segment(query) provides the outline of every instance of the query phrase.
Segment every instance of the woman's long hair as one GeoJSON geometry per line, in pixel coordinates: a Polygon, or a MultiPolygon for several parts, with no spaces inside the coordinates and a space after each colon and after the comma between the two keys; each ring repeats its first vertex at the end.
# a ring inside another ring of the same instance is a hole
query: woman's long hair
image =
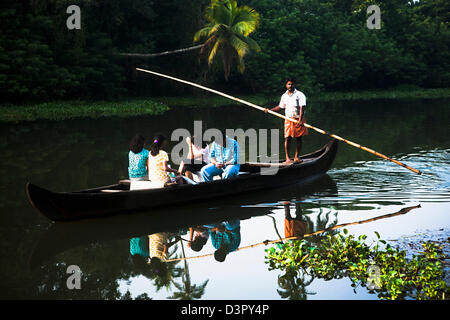
{"type": "Polygon", "coordinates": [[[164,135],[158,134],[160,135],[156,135],[153,142],[150,147],[150,151],[152,156],[156,156],[158,155],[162,145],[163,145],[163,143],[166,139],[164,135]]]}
{"type": "Polygon", "coordinates": [[[138,134],[136,134],[132,139],[130,142],[129,147],[129,148],[132,152],[136,154],[141,152],[143,148],[145,143],[145,139],[142,135],[138,134]]]}

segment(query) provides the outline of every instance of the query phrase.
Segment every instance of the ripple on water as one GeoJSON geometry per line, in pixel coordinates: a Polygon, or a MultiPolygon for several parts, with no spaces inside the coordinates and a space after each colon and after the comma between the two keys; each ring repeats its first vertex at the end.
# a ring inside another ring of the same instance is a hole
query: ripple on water
{"type": "Polygon", "coordinates": [[[338,186],[339,199],[345,201],[352,199],[359,202],[396,201],[409,202],[413,201],[424,202],[449,202],[450,198],[450,175],[449,171],[450,163],[450,149],[435,149],[427,151],[423,150],[419,152],[396,158],[412,167],[422,171],[421,176],[414,173],[389,161],[380,160],[368,161],[358,161],[347,167],[338,169],[333,169],[329,171],[330,176],[335,180],[338,186]]]}

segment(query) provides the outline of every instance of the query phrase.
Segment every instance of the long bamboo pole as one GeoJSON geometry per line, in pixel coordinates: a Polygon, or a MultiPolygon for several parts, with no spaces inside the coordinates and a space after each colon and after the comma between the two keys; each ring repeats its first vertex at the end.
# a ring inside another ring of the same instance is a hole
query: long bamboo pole
{"type": "MultiPolygon", "coordinates": [[[[283,115],[265,108],[246,101],[232,96],[204,86],[184,80],[152,71],[139,68],[135,70],[139,71],[152,74],[169,79],[183,83],[205,90],[222,96],[227,98],[252,107],[257,109],[271,114],[283,119],[293,122],[297,123],[299,120],[287,117],[283,115]]],[[[411,167],[397,160],[392,159],[376,151],[353,142],[341,137],[334,134],[313,126],[306,123],[303,123],[304,126],[322,134],[331,136],[336,139],[344,142],[350,145],[395,163],[420,175],[421,171],[411,167]]]]}

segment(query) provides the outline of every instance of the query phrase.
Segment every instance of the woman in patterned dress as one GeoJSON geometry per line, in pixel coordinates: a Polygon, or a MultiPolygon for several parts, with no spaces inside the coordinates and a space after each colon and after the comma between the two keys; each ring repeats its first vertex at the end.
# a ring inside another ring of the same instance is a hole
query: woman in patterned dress
{"type": "Polygon", "coordinates": [[[167,153],[163,149],[166,144],[166,138],[162,135],[157,135],[154,139],[153,143],[150,147],[150,152],[148,158],[148,173],[149,179],[153,183],[158,184],[162,187],[171,182],[169,175],[170,172],[175,173],[177,177],[175,179],[178,184],[182,184],[182,178],[180,174],[177,170],[170,168],[168,164],[169,158],[167,153]]]}

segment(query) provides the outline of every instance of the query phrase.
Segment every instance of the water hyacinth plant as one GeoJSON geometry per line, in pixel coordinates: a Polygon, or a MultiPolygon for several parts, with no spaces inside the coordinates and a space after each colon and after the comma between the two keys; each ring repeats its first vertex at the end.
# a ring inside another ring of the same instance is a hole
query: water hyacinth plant
{"type": "Polygon", "coordinates": [[[344,234],[340,233],[335,236],[327,235],[318,244],[312,245],[304,239],[280,243],[266,250],[266,262],[269,266],[269,270],[276,269],[286,270],[291,269],[297,270],[301,268],[311,276],[328,280],[349,277],[353,287],[361,286],[366,287],[370,293],[377,293],[380,299],[444,299],[448,294],[448,286],[444,280],[443,261],[445,257],[441,247],[433,242],[421,243],[424,250],[408,259],[406,251],[395,248],[380,239],[380,235],[376,232],[377,240],[370,245],[365,243],[367,235],[361,235],[357,238],[353,235],[348,235],[348,230],[344,229],[344,234]]]}

